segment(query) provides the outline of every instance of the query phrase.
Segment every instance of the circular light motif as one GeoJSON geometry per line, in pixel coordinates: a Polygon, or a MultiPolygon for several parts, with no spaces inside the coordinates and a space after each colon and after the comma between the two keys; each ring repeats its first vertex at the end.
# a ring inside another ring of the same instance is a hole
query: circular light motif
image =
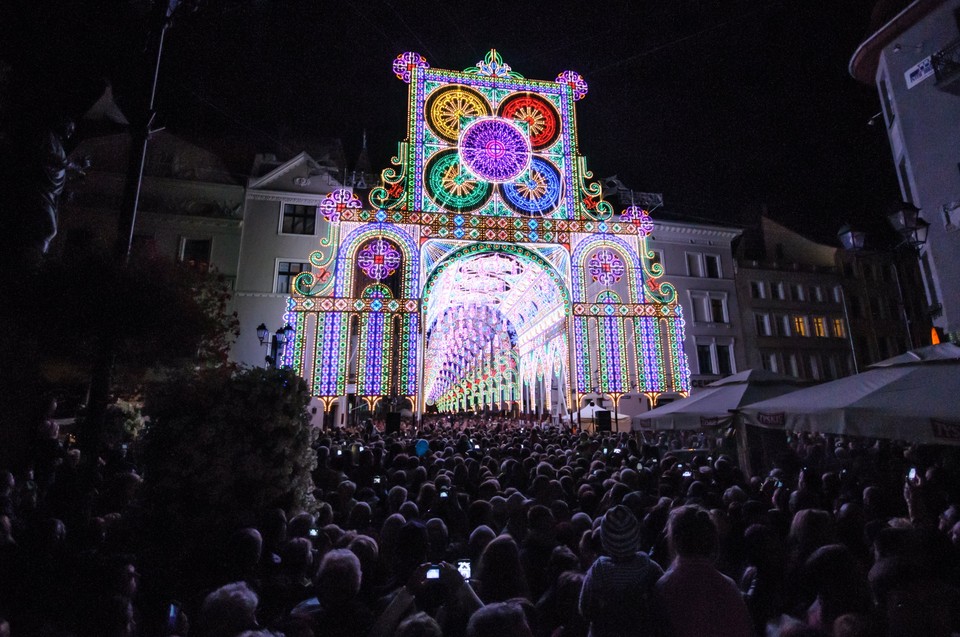
{"type": "Polygon", "coordinates": [[[391,243],[381,238],[378,238],[365,245],[357,255],[357,264],[368,277],[376,281],[382,280],[396,272],[400,264],[400,253],[391,243]]]}
{"type": "Polygon", "coordinates": [[[427,121],[432,131],[444,140],[455,143],[458,139],[462,120],[491,115],[490,108],[485,98],[478,92],[462,86],[452,86],[436,90],[427,99],[425,109],[428,115],[427,121]]]}
{"type": "Polygon", "coordinates": [[[398,56],[394,61],[393,66],[393,70],[398,79],[400,79],[406,83],[410,83],[412,70],[416,68],[428,68],[429,64],[423,56],[414,52],[405,52],[398,56]]]}
{"type": "Polygon", "coordinates": [[[648,212],[638,206],[630,206],[625,209],[621,215],[621,222],[632,222],[637,228],[638,235],[645,237],[650,235],[654,229],[654,224],[648,212]]]}
{"type": "Polygon", "coordinates": [[[602,249],[590,257],[588,264],[588,268],[593,280],[602,284],[607,285],[618,282],[625,273],[625,267],[623,262],[620,258],[614,251],[607,249],[602,249]]]}
{"type": "Polygon", "coordinates": [[[528,128],[531,147],[535,150],[542,150],[550,147],[555,143],[560,133],[560,119],[555,107],[547,100],[535,95],[521,93],[509,97],[502,102],[498,110],[501,117],[526,122],[528,128]]]}
{"type": "Polygon", "coordinates": [[[516,180],[501,185],[501,193],[504,199],[516,210],[522,213],[544,215],[553,211],[559,203],[561,191],[561,185],[559,172],[551,163],[539,157],[532,157],[529,169],[516,180]]]}
{"type": "Polygon", "coordinates": [[[432,199],[442,208],[458,210],[464,212],[469,212],[477,209],[486,203],[491,193],[491,184],[476,178],[462,165],[458,151],[448,150],[436,154],[429,160],[425,169],[426,190],[432,199]]]}
{"type": "Polygon", "coordinates": [[[514,124],[506,120],[497,118],[484,118],[473,121],[464,128],[460,136],[459,151],[462,162],[475,175],[488,181],[501,182],[513,180],[526,170],[530,161],[530,151],[525,134],[514,124]]]}
{"type": "Polygon", "coordinates": [[[335,223],[339,221],[343,212],[348,209],[362,209],[362,203],[360,199],[349,190],[345,188],[341,188],[328,193],[319,204],[320,211],[324,217],[328,222],[335,223]]]}
{"type": "Polygon", "coordinates": [[[557,83],[569,85],[573,92],[574,101],[577,101],[584,98],[588,91],[588,86],[584,79],[578,73],[568,70],[559,74],[556,80],[557,83]]]}

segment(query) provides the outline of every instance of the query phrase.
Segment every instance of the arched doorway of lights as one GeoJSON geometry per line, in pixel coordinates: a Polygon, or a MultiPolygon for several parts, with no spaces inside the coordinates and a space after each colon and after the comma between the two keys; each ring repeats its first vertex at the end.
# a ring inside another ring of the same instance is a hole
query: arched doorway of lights
{"type": "MultiPolygon", "coordinates": [[[[560,273],[556,265],[534,250],[516,244],[474,243],[453,248],[426,274],[422,302],[421,411],[503,413],[540,420],[566,413],[570,402],[570,359],[569,326],[571,299],[567,284],[569,272],[560,273]]],[[[558,246],[554,254],[560,254],[559,269],[568,267],[568,252],[558,246]]],[[[430,252],[430,241],[423,246],[424,252],[430,252]]]]}

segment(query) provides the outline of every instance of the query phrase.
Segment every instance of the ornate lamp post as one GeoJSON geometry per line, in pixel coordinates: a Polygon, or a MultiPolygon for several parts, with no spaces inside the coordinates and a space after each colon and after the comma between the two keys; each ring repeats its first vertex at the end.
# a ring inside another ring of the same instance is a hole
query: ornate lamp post
{"type": "Polygon", "coordinates": [[[295,330],[291,325],[287,324],[282,328],[278,329],[272,334],[265,324],[261,323],[256,329],[256,332],[260,345],[267,348],[268,353],[265,357],[265,362],[270,366],[276,368],[280,368],[280,356],[287,343],[292,341],[295,334],[295,330]]]}

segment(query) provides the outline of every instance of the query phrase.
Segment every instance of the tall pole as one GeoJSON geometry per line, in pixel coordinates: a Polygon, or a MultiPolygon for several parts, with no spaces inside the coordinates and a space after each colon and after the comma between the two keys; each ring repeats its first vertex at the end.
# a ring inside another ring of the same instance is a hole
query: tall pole
{"type": "MultiPolygon", "coordinates": [[[[129,261],[148,142],[155,115],[154,107],[165,32],[169,25],[170,17],[180,0],[157,0],[153,3],[149,18],[145,57],[151,71],[148,81],[148,91],[143,95],[135,95],[134,109],[130,115],[130,125],[131,145],[115,246],[115,253],[121,267],[126,267],[129,261]]],[[[116,344],[109,334],[101,334],[92,369],[86,417],[80,430],[80,443],[90,461],[95,461],[99,452],[100,436],[110,394],[116,344]]]]}

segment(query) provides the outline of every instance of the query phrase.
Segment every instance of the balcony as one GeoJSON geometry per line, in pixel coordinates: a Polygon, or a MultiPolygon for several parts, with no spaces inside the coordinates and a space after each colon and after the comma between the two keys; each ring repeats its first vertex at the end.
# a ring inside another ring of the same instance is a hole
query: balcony
{"type": "Polygon", "coordinates": [[[936,79],[936,86],[941,90],[960,96],[960,39],[957,39],[941,50],[933,55],[931,59],[936,79]]]}

